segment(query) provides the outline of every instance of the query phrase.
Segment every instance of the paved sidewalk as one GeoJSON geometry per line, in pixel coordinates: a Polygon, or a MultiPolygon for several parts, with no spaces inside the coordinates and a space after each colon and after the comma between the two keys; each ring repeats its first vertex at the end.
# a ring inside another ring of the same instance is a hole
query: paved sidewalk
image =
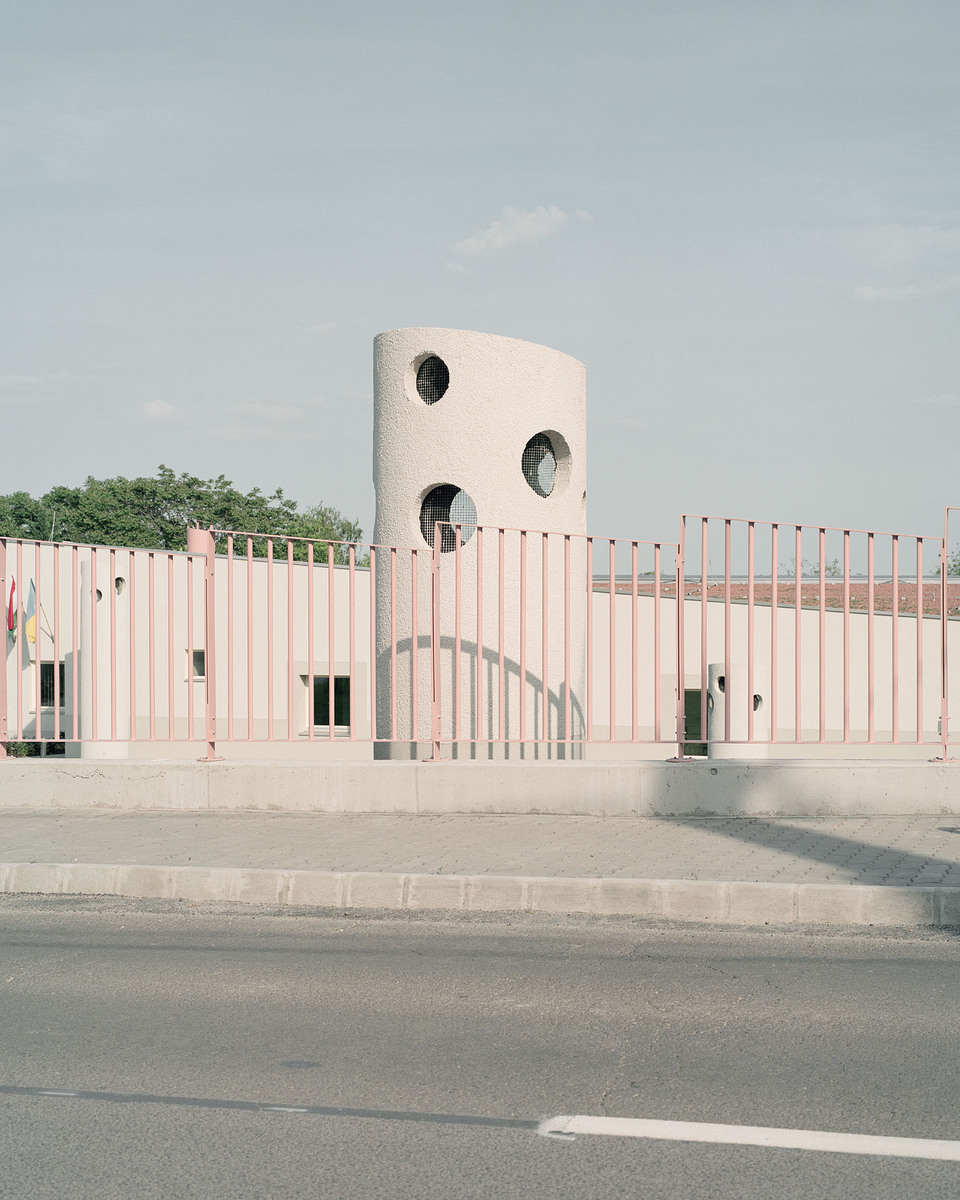
{"type": "Polygon", "coordinates": [[[0,811],[0,891],[89,892],[96,888],[123,895],[165,895],[209,899],[276,898],[278,902],[394,907],[516,908],[690,916],[697,919],[848,920],[952,924],[960,910],[960,824],[952,817],[788,819],[727,818],[663,819],[501,815],[286,814],[282,813],[11,809],[0,811]],[[84,871],[82,864],[97,864],[100,872],[84,871]]]}
{"type": "Polygon", "coordinates": [[[218,813],[0,810],[0,862],[96,863],[471,875],[668,879],[784,883],[850,883],[906,886],[933,885],[960,886],[960,824],[952,817],[789,819],[723,818],[673,819],[567,817],[523,815],[455,815],[431,816],[346,814],[218,813]]]}

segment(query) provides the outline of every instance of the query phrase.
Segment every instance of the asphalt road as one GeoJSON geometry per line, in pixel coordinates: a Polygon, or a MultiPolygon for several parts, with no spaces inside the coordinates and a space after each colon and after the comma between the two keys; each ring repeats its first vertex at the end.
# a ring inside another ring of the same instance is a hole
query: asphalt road
{"type": "Polygon", "coordinates": [[[538,1121],[561,1114],[607,1115],[934,1139],[960,1138],[960,938],[948,933],[781,932],[702,929],[598,919],[287,916],[198,906],[4,897],[0,907],[0,1197],[40,1199],[346,1197],[661,1198],[947,1198],[960,1197],[960,1162],[599,1136],[557,1140],[537,1133],[538,1121]]]}

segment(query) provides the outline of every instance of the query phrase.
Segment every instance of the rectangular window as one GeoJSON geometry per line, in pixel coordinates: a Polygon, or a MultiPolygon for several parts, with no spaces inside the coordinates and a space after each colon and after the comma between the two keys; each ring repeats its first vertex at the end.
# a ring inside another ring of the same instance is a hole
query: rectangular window
{"type": "MultiPolygon", "coordinates": [[[[333,713],[335,726],[350,729],[350,676],[334,676],[334,694],[333,713]]],[[[314,698],[313,713],[313,726],[330,727],[330,713],[329,676],[314,676],[313,694],[314,698]]]]}
{"type": "MultiPolygon", "coordinates": [[[[684,698],[685,735],[697,737],[701,736],[702,700],[702,693],[700,688],[684,690],[684,698]]],[[[707,756],[707,743],[702,741],[690,741],[684,743],[683,750],[684,756],[707,756]]]]}
{"type": "Polygon", "coordinates": [[[193,680],[197,681],[205,679],[205,651],[202,649],[194,649],[192,652],[192,676],[193,680]]]}
{"type": "Polygon", "coordinates": [[[56,664],[52,662],[41,662],[40,671],[40,707],[54,708],[55,700],[55,667],[58,667],[59,707],[63,708],[65,704],[65,666],[63,662],[56,664]]]}

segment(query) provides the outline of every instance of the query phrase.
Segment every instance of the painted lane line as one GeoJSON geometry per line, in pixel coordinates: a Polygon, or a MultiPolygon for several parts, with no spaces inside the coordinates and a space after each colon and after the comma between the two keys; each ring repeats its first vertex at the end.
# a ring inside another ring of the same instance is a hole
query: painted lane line
{"type": "Polygon", "coordinates": [[[48,1096],[75,1097],[79,1094],[75,1091],[61,1090],[46,1089],[42,1090],[39,1090],[34,1094],[48,1096]]]}
{"type": "Polygon", "coordinates": [[[274,1112],[297,1113],[301,1114],[309,1112],[306,1108],[300,1107],[277,1105],[267,1105],[263,1107],[262,1111],[274,1112]]]}
{"type": "Polygon", "coordinates": [[[960,1162],[960,1141],[852,1134],[811,1130],[772,1128],[676,1121],[601,1117],[585,1115],[561,1115],[541,1122],[537,1132],[543,1136],[566,1139],[579,1134],[755,1146],[853,1154],[932,1159],[960,1162]]]}

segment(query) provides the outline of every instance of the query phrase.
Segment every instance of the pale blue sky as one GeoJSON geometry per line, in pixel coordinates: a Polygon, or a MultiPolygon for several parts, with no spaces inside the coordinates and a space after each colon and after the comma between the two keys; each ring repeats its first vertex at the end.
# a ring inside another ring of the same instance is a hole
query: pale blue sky
{"type": "Polygon", "coordinates": [[[0,0],[0,415],[4,449],[0,491],[82,482],[84,476],[152,473],[159,463],[336,506],[371,530],[371,341],[379,330],[415,324],[470,328],[542,342],[582,359],[588,368],[589,523],[593,532],[651,539],[676,537],[681,511],[936,533],[945,503],[960,503],[960,70],[960,8],[955,0],[726,3],[716,0],[454,4],[213,0],[184,2],[0,0]]]}

